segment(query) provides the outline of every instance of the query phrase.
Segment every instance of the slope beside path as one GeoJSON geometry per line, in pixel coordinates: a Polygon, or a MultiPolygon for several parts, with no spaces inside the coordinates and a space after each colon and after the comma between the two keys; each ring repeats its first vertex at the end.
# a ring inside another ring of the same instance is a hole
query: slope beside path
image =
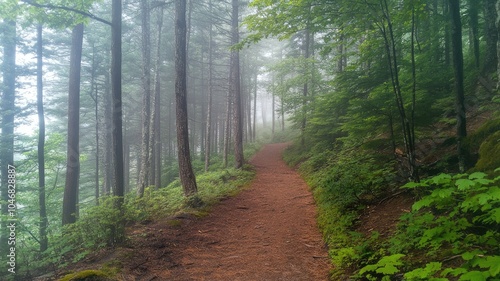
{"type": "Polygon", "coordinates": [[[123,280],[209,280],[233,281],[240,280],[259,281],[328,280],[328,273],[331,267],[327,255],[327,251],[316,223],[316,208],[308,187],[299,175],[282,161],[281,154],[288,144],[269,144],[257,153],[250,162],[256,168],[256,176],[251,185],[236,196],[224,200],[214,207],[206,217],[198,218],[189,215],[179,216],[174,220],[151,223],[134,235],[144,235],[140,245],[134,245],[121,254],[123,270],[121,276],[123,280]]]}

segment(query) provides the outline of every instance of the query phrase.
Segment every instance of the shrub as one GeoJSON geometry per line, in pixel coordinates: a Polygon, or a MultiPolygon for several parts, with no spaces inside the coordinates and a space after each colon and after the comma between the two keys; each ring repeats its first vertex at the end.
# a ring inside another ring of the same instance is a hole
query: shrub
{"type": "MultiPolygon", "coordinates": [[[[389,255],[383,257],[377,263],[366,266],[359,271],[359,276],[367,277],[374,271],[382,267],[381,263],[390,257],[406,255],[405,263],[398,263],[398,267],[406,269],[403,280],[500,280],[500,274],[500,204],[500,177],[492,178],[481,172],[476,172],[471,174],[460,174],[456,175],[442,174],[423,181],[419,183],[408,183],[403,188],[412,189],[423,195],[412,207],[412,212],[403,216],[397,234],[391,241],[389,247],[389,255]]],[[[383,278],[389,278],[399,271],[391,272],[384,271],[383,278]]]]}

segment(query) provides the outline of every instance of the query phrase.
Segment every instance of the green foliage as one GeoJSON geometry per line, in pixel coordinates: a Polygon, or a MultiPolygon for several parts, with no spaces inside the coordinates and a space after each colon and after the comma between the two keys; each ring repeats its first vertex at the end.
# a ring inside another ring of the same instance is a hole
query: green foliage
{"type": "Polygon", "coordinates": [[[372,237],[365,240],[360,234],[353,231],[354,223],[358,216],[359,206],[373,201],[384,192],[393,180],[392,162],[382,165],[371,157],[367,150],[346,150],[342,152],[335,150],[328,150],[316,151],[312,149],[308,150],[297,145],[293,145],[285,151],[284,158],[286,162],[292,165],[301,164],[299,170],[311,187],[318,209],[318,223],[323,233],[324,238],[329,247],[329,254],[332,262],[336,268],[336,274],[341,274],[341,270],[347,270],[365,263],[373,255],[378,253],[378,236],[375,232],[372,237]]]}
{"type": "Polygon", "coordinates": [[[367,272],[379,268],[382,261],[386,258],[404,254],[407,258],[402,267],[410,269],[404,274],[405,280],[451,280],[448,278],[458,278],[458,280],[498,280],[500,276],[500,257],[499,253],[500,237],[498,230],[500,229],[500,195],[499,178],[491,179],[487,174],[480,172],[469,174],[459,174],[455,175],[443,174],[427,179],[419,183],[408,183],[402,188],[410,189],[422,194],[422,198],[414,203],[411,213],[402,216],[398,232],[391,240],[388,249],[390,255],[384,257],[377,263],[368,266],[359,271],[360,275],[364,276],[367,272]],[[455,259],[455,263],[446,263],[441,261],[455,259]]]}
{"type": "Polygon", "coordinates": [[[430,262],[423,268],[418,268],[409,272],[405,273],[404,276],[406,280],[432,280],[436,281],[443,280],[447,280],[449,279],[443,278],[437,278],[433,277],[436,273],[440,271],[442,267],[442,263],[440,262],[430,262]]]}
{"type": "MultiPolygon", "coordinates": [[[[123,217],[119,210],[115,206],[117,197],[107,197],[101,198],[98,206],[94,206],[83,211],[79,219],[75,223],[64,226],[63,235],[68,241],[70,245],[79,251],[81,250],[86,251],[102,248],[106,246],[110,246],[115,244],[115,237],[118,227],[120,227],[123,217]]],[[[77,260],[84,256],[76,256],[77,260]]]]}
{"type": "MultiPolygon", "coordinates": [[[[130,221],[137,222],[147,220],[153,220],[158,218],[170,216],[186,207],[191,205],[189,200],[184,197],[181,185],[179,180],[175,180],[165,188],[155,189],[151,187],[146,188],[143,197],[139,198],[134,194],[127,194],[125,202],[125,218],[130,221]]],[[[232,168],[223,170],[211,171],[197,175],[198,192],[197,197],[205,204],[211,205],[215,203],[223,197],[237,193],[240,187],[248,183],[253,177],[254,173],[249,166],[245,166],[244,169],[236,169],[232,168]]]]}
{"type": "Polygon", "coordinates": [[[400,260],[406,255],[400,254],[393,254],[395,255],[385,256],[379,260],[376,264],[364,266],[359,272],[360,275],[365,275],[368,280],[390,280],[390,276],[400,272],[401,270],[397,268],[403,265],[403,262],[400,260]]]}

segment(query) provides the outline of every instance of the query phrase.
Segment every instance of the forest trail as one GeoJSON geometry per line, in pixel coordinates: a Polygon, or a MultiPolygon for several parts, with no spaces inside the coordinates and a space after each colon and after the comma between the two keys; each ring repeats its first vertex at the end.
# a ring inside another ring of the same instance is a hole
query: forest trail
{"type": "Polygon", "coordinates": [[[256,177],[250,186],[234,197],[226,199],[214,206],[209,215],[203,218],[196,218],[192,216],[178,216],[179,225],[173,225],[172,221],[156,222],[145,226],[151,230],[140,245],[133,245],[124,264],[123,280],[253,280],[285,281],[301,280],[328,280],[328,273],[331,267],[321,235],[316,223],[316,209],[313,198],[306,184],[297,172],[287,166],[280,157],[287,144],[269,144],[257,153],[250,162],[256,168],[256,177]]]}

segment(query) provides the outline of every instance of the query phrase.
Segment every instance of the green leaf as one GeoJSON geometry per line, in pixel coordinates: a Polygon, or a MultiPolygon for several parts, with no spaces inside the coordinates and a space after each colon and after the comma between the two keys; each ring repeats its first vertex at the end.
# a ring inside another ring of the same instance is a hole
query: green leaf
{"type": "Polygon", "coordinates": [[[464,274],[458,279],[461,280],[480,281],[486,281],[488,276],[489,276],[488,272],[475,271],[471,271],[469,272],[464,274]]]}
{"type": "Polygon", "coordinates": [[[451,175],[442,173],[443,174],[441,174],[430,179],[430,180],[432,183],[441,185],[442,184],[447,184],[451,182],[452,177],[451,175]]]}
{"type": "Polygon", "coordinates": [[[432,196],[442,198],[446,198],[451,197],[454,191],[454,188],[446,188],[444,189],[437,189],[432,192],[432,196]]]}
{"type": "Polygon", "coordinates": [[[367,272],[374,272],[389,275],[395,274],[395,273],[399,272],[399,268],[395,267],[403,264],[401,260],[400,259],[406,255],[402,254],[394,254],[394,255],[382,257],[376,264],[372,265],[368,265],[362,268],[359,272],[361,275],[367,272]]]}
{"type": "Polygon", "coordinates": [[[487,257],[481,257],[473,260],[472,263],[473,266],[477,266],[483,269],[489,269],[489,273],[493,276],[497,275],[500,271],[500,256],[489,256],[487,257]]]}
{"type": "Polygon", "coordinates": [[[467,252],[463,253],[462,255],[462,259],[464,259],[466,261],[472,260],[474,258],[479,254],[481,254],[481,252],[480,252],[476,250],[477,251],[467,252]]]}
{"type": "Polygon", "coordinates": [[[457,276],[461,274],[465,273],[468,271],[464,268],[460,268],[462,267],[458,268],[447,268],[442,271],[440,275],[444,277],[445,277],[450,274],[453,276],[457,276]]]}
{"type": "Polygon", "coordinates": [[[440,270],[441,270],[442,264],[439,262],[431,262],[426,265],[425,268],[418,268],[414,270],[404,274],[405,279],[411,280],[416,279],[416,280],[423,279],[429,280],[434,274],[440,270]]]}
{"type": "Polygon", "coordinates": [[[487,175],[485,173],[479,172],[475,172],[471,174],[470,174],[468,178],[472,180],[475,179],[482,179],[486,177],[487,175]]]}
{"type": "Polygon", "coordinates": [[[413,211],[417,211],[424,207],[428,207],[429,206],[435,201],[434,198],[430,197],[431,196],[427,196],[418,201],[413,204],[412,209],[413,211]]]}
{"type": "Polygon", "coordinates": [[[476,182],[469,179],[458,179],[455,183],[456,187],[457,185],[458,190],[465,191],[463,190],[467,190],[476,185],[476,182]]]}
{"type": "Polygon", "coordinates": [[[492,210],[488,213],[489,216],[482,219],[483,222],[490,223],[494,222],[499,223],[500,223],[500,208],[496,208],[492,210]]]}
{"type": "Polygon", "coordinates": [[[395,266],[391,264],[388,264],[383,267],[377,269],[376,272],[376,273],[380,273],[386,275],[392,275],[399,272],[399,269],[395,267],[395,266]]]}
{"type": "Polygon", "coordinates": [[[407,183],[400,188],[412,188],[423,187],[427,187],[430,185],[423,183],[409,182],[407,183]]]}
{"type": "Polygon", "coordinates": [[[493,257],[487,257],[487,261],[489,264],[489,273],[492,275],[490,276],[495,276],[499,275],[500,271],[500,256],[495,256],[493,257]]]}

